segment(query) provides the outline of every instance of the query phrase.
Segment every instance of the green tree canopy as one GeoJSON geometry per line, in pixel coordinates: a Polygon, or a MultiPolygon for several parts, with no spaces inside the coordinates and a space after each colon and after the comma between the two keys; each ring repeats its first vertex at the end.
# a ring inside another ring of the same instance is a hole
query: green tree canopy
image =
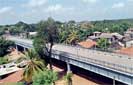
{"type": "Polygon", "coordinates": [[[51,62],[52,64],[51,57],[52,48],[54,44],[54,43],[58,42],[58,30],[56,24],[56,23],[52,18],[48,18],[48,20],[46,21],[41,21],[38,25],[38,34],[34,41],[34,46],[37,52],[42,54],[39,55],[43,55],[44,54],[47,59],[48,61],[49,59],[50,67],[52,70],[52,66],[51,62]]]}
{"type": "Polygon", "coordinates": [[[46,67],[45,62],[39,58],[37,52],[36,54],[35,50],[31,50],[33,49],[29,50],[25,53],[26,58],[29,60],[29,61],[27,65],[24,70],[23,77],[24,80],[29,83],[32,81],[32,76],[37,72],[44,71],[44,70],[46,67]]]}
{"type": "Polygon", "coordinates": [[[14,42],[7,40],[3,39],[5,38],[0,38],[0,56],[4,56],[7,52],[7,50],[8,50],[10,46],[14,46],[14,42]]]}
{"type": "Polygon", "coordinates": [[[66,40],[67,45],[68,44],[75,45],[79,39],[78,32],[73,30],[73,32],[72,30],[70,34],[69,34],[67,39],[66,40]]]}
{"type": "Polygon", "coordinates": [[[103,50],[107,49],[108,48],[110,44],[108,40],[104,38],[100,38],[102,39],[99,39],[97,43],[99,48],[103,50]]]}
{"type": "Polygon", "coordinates": [[[37,73],[33,76],[33,85],[51,85],[55,84],[55,82],[58,78],[57,73],[50,70],[45,70],[45,71],[37,73]]]}
{"type": "Polygon", "coordinates": [[[0,65],[8,63],[8,59],[4,57],[0,57],[0,65]]]}
{"type": "Polygon", "coordinates": [[[72,78],[73,74],[71,73],[67,73],[64,77],[64,78],[67,82],[67,85],[72,85],[72,78]]]}

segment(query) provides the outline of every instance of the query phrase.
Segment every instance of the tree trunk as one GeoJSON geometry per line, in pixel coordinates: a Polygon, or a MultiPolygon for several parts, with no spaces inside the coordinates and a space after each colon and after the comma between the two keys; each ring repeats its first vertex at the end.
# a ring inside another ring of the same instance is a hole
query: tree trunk
{"type": "Polygon", "coordinates": [[[50,68],[50,70],[53,70],[52,66],[52,62],[51,58],[49,58],[50,68]]]}
{"type": "Polygon", "coordinates": [[[70,85],[72,85],[72,78],[70,81],[70,85]]]}
{"type": "Polygon", "coordinates": [[[71,79],[69,80],[68,81],[68,85],[72,85],[72,79],[71,79]]]}
{"type": "Polygon", "coordinates": [[[50,70],[53,70],[52,65],[52,61],[51,57],[52,53],[52,48],[53,44],[50,45],[49,56],[49,60],[50,66],[50,70]]]}
{"type": "Polygon", "coordinates": [[[53,82],[52,85],[55,85],[55,82],[53,82]]]}

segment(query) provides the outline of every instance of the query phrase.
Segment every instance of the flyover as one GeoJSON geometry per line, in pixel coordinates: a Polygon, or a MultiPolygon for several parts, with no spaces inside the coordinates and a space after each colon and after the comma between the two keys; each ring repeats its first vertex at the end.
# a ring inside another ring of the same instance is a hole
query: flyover
{"type": "MultiPolygon", "coordinates": [[[[53,47],[52,54],[53,52],[52,58],[66,62],[67,64],[68,71],[72,70],[70,69],[71,65],[74,65],[82,68],[93,72],[97,74],[99,74],[106,77],[116,80],[129,85],[133,85],[133,58],[132,56],[128,56],[119,54],[104,52],[98,51],[96,50],[86,49],[78,47],[71,46],[59,44],[55,44],[53,47]]],[[[18,37],[8,37],[8,39],[14,41],[16,44],[17,45],[21,46],[25,48],[33,48],[33,41],[31,40],[26,39],[22,39],[18,37]]]]}

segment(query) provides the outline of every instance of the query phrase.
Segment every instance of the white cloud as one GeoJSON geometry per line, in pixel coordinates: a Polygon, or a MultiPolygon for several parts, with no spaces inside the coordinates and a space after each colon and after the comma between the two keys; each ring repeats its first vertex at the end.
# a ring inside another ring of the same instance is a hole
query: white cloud
{"type": "Polygon", "coordinates": [[[113,4],[112,8],[122,8],[126,5],[124,4],[126,3],[121,2],[113,4]]]}
{"type": "Polygon", "coordinates": [[[58,4],[54,5],[52,5],[47,8],[46,11],[47,12],[53,12],[63,9],[62,5],[58,4]]]}
{"type": "Polygon", "coordinates": [[[43,5],[48,1],[46,0],[29,0],[29,2],[25,5],[23,6],[34,7],[38,7],[43,5]]]}
{"type": "Polygon", "coordinates": [[[61,12],[59,13],[64,12],[75,10],[74,9],[73,7],[65,7],[60,4],[57,4],[49,6],[45,9],[45,13],[46,12],[56,13],[61,12]]]}
{"type": "Polygon", "coordinates": [[[0,9],[0,14],[6,13],[10,11],[12,8],[13,7],[4,7],[0,9]]]}
{"type": "Polygon", "coordinates": [[[99,0],[82,0],[83,2],[88,3],[95,3],[99,0]]]}

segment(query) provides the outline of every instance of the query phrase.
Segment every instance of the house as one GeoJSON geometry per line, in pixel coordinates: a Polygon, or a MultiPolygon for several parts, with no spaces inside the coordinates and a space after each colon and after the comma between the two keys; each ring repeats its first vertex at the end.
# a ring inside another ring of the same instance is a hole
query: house
{"type": "Polygon", "coordinates": [[[124,39],[124,36],[118,33],[112,33],[112,36],[114,36],[120,41],[124,39]]]}
{"type": "Polygon", "coordinates": [[[100,36],[102,33],[98,31],[96,31],[92,34],[95,36],[100,36]]]}
{"type": "Polygon", "coordinates": [[[112,35],[111,33],[101,33],[101,35],[99,35],[99,39],[103,38],[108,40],[109,43],[112,43],[115,39],[112,35]]]}
{"type": "Polygon", "coordinates": [[[128,40],[130,41],[126,41],[125,44],[126,47],[133,47],[133,40],[128,40]]]}
{"type": "Polygon", "coordinates": [[[119,42],[123,40],[124,38],[124,36],[123,36],[118,33],[102,33],[99,37],[99,38],[103,38],[107,39],[110,43],[119,42]]]}
{"type": "Polygon", "coordinates": [[[91,40],[85,40],[87,41],[83,41],[77,44],[80,46],[86,48],[92,48],[96,46],[97,44],[95,41],[91,40]]]}
{"type": "Polygon", "coordinates": [[[124,34],[125,38],[125,40],[129,40],[133,39],[133,28],[128,29],[124,34]]]}
{"type": "Polygon", "coordinates": [[[133,28],[130,28],[127,30],[133,32],[133,28]]]}
{"type": "Polygon", "coordinates": [[[23,32],[18,35],[22,38],[27,38],[28,33],[24,32],[23,32]]]}
{"type": "Polygon", "coordinates": [[[36,36],[37,34],[37,32],[29,32],[29,35],[32,36],[36,36]]]}
{"type": "Polygon", "coordinates": [[[123,36],[118,33],[105,33],[97,32],[97,31],[92,34],[94,35],[88,36],[88,39],[93,39],[91,40],[97,41],[99,39],[103,38],[107,39],[110,43],[117,42],[122,42],[124,38],[124,36],[123,36]]]}
{"type": "Polygon", "coordinates": [[[128,31],[124,33],[124,36],[130,39],[133,39],[133,32],[132,31],[128,31]]]}
{"type": "Polygon", "coordinates": [[[96,31],[97,32],[95,32],[90,36],[88,36],[88,39],[91,39],[97,42],[98,40],[103,38],[107,39],[110,44],[110,48],[115,49],[119,49],[125,46],[123,43],[124,36],[119,34],[120,33],[104,33],[96,31]]]}
{"type": "Polygon", "coordinates": [[[128,29],[124,34],[124,38],[125,37],[123,41],[124,41],[126,47],[130,47],[133,46],[133,28],[128,29]]]}
{"type": "Polygon", "coordinates": [[[96,41],[102,33],[98,31],[94,31],[96,32],[92,32],[94,33],[90,36],[88,36],[88,40],[89,39],[96,41]]]}
{"type": "Polygon", "coordinates": [[[20,37],[23,38],[28,38],[30,36],[36,36],[37,34],[37,32],[22,32],[21,34],[20,32],[20,37]]]}

